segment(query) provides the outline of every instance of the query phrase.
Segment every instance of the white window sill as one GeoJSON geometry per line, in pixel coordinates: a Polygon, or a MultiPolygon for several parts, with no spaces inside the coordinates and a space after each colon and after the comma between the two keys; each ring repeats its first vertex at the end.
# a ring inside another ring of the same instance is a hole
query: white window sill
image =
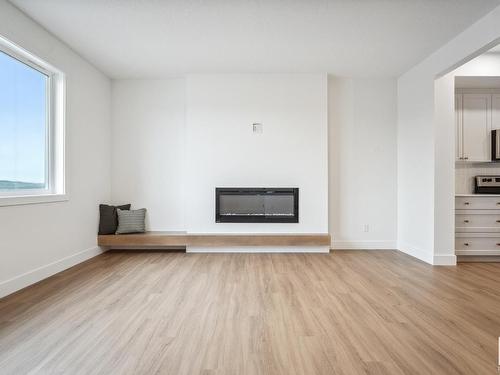
{"type": "Polygon", "coordinates": [[[68,201],[68,197],[67,194],[48,194],[44,195],[29,195],[21,196],[23,195],[15,196],[0,196],[0,207],[5,206],[21,205],[40,204],[47,203],[68,201]]]}

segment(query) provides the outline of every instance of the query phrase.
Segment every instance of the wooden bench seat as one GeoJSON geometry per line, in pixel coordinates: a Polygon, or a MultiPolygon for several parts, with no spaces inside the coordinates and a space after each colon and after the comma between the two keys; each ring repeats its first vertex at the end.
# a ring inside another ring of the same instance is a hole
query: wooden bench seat
{"type": "Polygon", "coordinates": [[[104,235],[98,235],[98,245],[111,248],[130,247],[172,247],[205,246],[221,247],[230,246],[330,246],[330,234],[189,234],[185,232],[170,232],[152,231],[144,233],[136,234],[104,235]]]}

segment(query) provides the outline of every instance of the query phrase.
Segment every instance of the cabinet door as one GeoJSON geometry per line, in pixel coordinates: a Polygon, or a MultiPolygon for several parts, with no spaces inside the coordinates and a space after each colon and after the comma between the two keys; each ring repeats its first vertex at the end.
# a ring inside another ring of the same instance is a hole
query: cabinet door
{"type": "Polygon", "coordinates": [[[494,129],[500,129],[500,94],[493,94],[492,97],[492,123],[491,128],[494,129]]]}
{"type": "Polygon", "coordinates": [[[463,107],[462,103],[463,103],[463,94],[455,94],[455,124],[456,124],[455,128],[456,150],[456,160],[463,160],[463,144],[462,121],[463,107]]]}
{"type": "Polygon", "coordinates": [[[466,161],[491,161],[490,147],[491,115],[491,94],[463,94],[463,115],[462,120],[463,142],[463,156],[466,161]]]}

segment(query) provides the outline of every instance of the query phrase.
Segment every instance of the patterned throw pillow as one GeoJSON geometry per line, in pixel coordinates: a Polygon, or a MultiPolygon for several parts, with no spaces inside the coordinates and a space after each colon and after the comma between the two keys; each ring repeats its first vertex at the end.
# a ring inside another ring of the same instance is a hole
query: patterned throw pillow
{"type": "Polygon", "coordinates": [[[115,234],[136,233],[141,233],[145,232],[145,222],[146,208],[135,210],[125,210],[117,209],[118,217],[118,227],[115,234]]]}

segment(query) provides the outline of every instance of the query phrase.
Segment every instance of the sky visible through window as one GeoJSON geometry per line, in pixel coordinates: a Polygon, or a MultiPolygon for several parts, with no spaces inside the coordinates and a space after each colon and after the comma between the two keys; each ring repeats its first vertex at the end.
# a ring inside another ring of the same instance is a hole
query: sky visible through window
{"type": "Polygon", "coordinates": [[[46,86],[48,82],[47,76],[23,63],[0,51],[0,190],[11,189],[44,188],[46,184],[46,127],[47,109],[46,86]]]}

